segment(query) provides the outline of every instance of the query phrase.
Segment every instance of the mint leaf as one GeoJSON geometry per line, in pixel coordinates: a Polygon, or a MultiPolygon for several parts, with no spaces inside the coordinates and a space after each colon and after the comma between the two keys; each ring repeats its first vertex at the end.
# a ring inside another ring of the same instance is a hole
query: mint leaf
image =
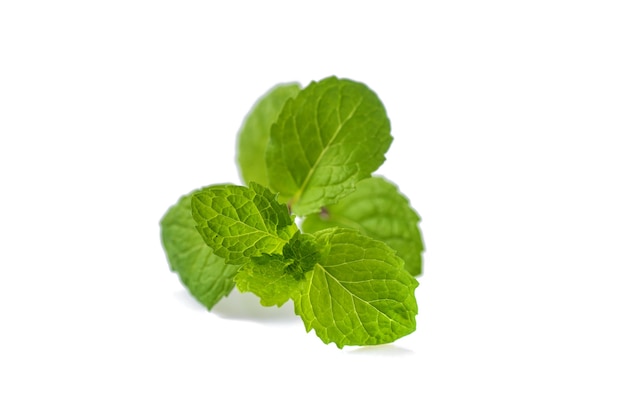
{"type": "Polygon", "coordinates": [[[246,264],[242,266],[235,278],[237,288],[242,292],[251,292],[259,296],[261,305],[266,306],[281,306],[288,300],[293,289],[297,287],[297,281],[289,274],[285,270],[287,263],[281,255],[271,255],[265,254],[259,257],[254,257],[246,264]]]}
{"type": "Polygon", "coordinates": [[[336,201],[354,190],[358,181],[371,175],[385,160],[384,156],[392,141],[389,122],[383,105],[375,93],[364,84],[350,80],[331,77],[318,82],[312,82],[292,100],[288,100],[271,130],[271,137],[267,147],[266,160],[270,187],[281,194],[281,198],[289,199],[293,214],[304,216],[336,201]]]}
{"type": "Polygon", "coordinates": [[[283,249],[284,259],[288,261],[288,265],[285,267],[285,271],[297,280],[302,280],[307,272],[311,271],[321,257],[315,237],[309,234],[302,234],[298,231],[287,245],[283,249]]]}
{"type": "Polygon", "coordinates": [[[192,216],[202,237],[206,243],[218,256],[222,257],[230,264],[243,264],[253,257],[258,257],[264,254],[281,254],[283,246],[288,242],[297,230],[286,206],[276,201],[276,196],[265,187],[252,182],[249,187],[230,185],[211,186],[192,196],[192,216]]]}
{"type": "Polygon", "coordinates": [[[233,278],[239,266],[228,265],[207,246],[197,230],[191,212],[191,193],[180,198],[176,204],[170,207],[160,222],[162,244],[171,270],[178,273],[180,280],[194,297],[209,310],[223,297],[228,295],[234,286],[233,278]]]}
{"type": "Polygon", "coordinates": [[[373,177],[359,181],[355,192],[347,196],[336,204],[323,209],[320,213],[308,216],[303,220],[302,229],[310,233],[336,226],[356,229],[365,235],[384,242],[397,251],[398,255],[405,261],[405,268],[414,276],[422,274],[422,254],[424,247],[421,233],[418,225],[420,217],[411,206],[408,199],[399,191],[396,185],[381,177],[373,177]]]}
{"type": "Polygon", "coordinates": [[[371,345],[389,343],[414,331],[416,326],[417,305],[414,294],[418,282],[404,269],[402,260],[384,243],[362,235],[352,229],[331,228],[314,234],[322,253],[312,272],[307,273],[307,280],[303,280],[294,296],[295,311],[304,321],[307,332],[314,328],[317,336],[326,343],[333,342],[340,348],[346,345],[371,345]]]}
{"type": "Polygon", "coordinates": [[[237,149],[237,160],[240,176],[245,183],[255,182],[265,185],[269,184],[264,156],[269,139],[271,126],[276,120],[286,101],[297,94],[300,90],[300,85],[296,83],[276,85],[256,102],[246,117],[238,134],[237,149]]]}
{"type": "Polygon", "coordinates": [[[243,292],[249,291],[255,293],[260,299],[262,306],[283,305],[298,288],[298,281],[305,279],[305,274],[313,269],[319,258],[319,254],[315,238],[310,235],[297,232],[288,243],[284,246],[282,255],[272,255],[264,254],[259,257],[255,257],[241,268],[235,279],[238,289],[243,292]]]}

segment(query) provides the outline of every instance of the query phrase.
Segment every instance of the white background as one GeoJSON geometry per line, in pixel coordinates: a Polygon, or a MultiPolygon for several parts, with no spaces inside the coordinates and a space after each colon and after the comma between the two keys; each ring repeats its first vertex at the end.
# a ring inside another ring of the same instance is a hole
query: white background
{"type": "Polygon", "coordinates": [[[272,416],[346,416],[485,417],[626,416],[625,268],[626,12],[622,1],[523,1],[329,2],[3,1],[0,12],[0,417],[272,416]],[[395,139],[380,172],[398,184],[418,211],[426,244],[425,269],[416,293],[420,310],[417,331],[387,347],[338,349],[307,333],[289,304],[280,309],[261,308],[253,296],[234,293],[209,313],[191,299],[168,267],[160,242],[158,220],[180,195],[213,182],[240,182],[235,164],[235,136],[243,118],[256,99],[277,82],[298,81],[303,85],[333,74],[368,83],[386,105],[395,139]]]}

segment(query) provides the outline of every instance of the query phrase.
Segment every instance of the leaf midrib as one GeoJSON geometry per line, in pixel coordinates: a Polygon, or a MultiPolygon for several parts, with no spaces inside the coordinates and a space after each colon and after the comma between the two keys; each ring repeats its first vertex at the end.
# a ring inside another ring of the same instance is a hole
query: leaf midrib
{"type": "MultiPolygon", "coordinates": [[[[349,115],[339,125],[331,138],[322,151],[309,171],[303,183],[293,196],[291,200],[291,206],[295,206],[306,189],[313,175],[326,153],[331,147],[345,125],[354,115],[363,102],[363,97],[359,101],[349,115]]],[[[317,110],[316,112],[316,125],[319,129],[319,122],[317,119],[317,110]]],[[[318,103],[322,99],[318,98],[318,103]]]]}
{"type": "Polygon", "coordinates": [[[354,304],[354,299],[357,299],[373,309],[386,318],[391,322],[398,323],[398,320],[393,319],[383,312],[378,309],[369,302],[360,297],[352,292],[348,289],[330,272],[318,263],[318,266],[322,269],[325,274],[327,285],[328,287],[328,277],[332,278],[345,292],[351,296],[355,314],[356,314],[362,327],[366,329],[361,318],[359,313],[354,304]]]}

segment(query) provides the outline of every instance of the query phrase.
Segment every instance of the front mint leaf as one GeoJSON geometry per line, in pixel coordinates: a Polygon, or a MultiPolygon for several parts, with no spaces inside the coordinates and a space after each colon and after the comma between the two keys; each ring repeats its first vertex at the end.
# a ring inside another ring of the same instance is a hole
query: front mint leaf
{"type": "Polygon", "coordinates": [[[270,187],[281,194],[281,199],[289,200],[293,213],[302,217],[334,202],[354,190],[358,181],[371,175],[385,160],[384,156],[392,141],[389,122],[383,105],[375,93],[364,84],[350,80],[331,77],[318,82],[311,83],[292,100],[287,101],[271,131],[271,137],[267,147],[266,160],[270,187]]]}
{"type": "Polygon", "coordinates": [[[420,217],[411,206],[408,200],[398,189],[396,185],[381,177],[375,176],[359,182],[355,192],[347,196],[336,204],[324,208],[320,213],[307,216],[302,224],[302,229],[310,233],[337,226],[357,229],[365,235],[384,242],[397,251],[398,255],[405,261],[405,268],[414,276],[420,275],[422,270],[422,253],[424,249],[422,236],[418,225],[420,217]]]}
{"type": "Polygon", "coordinates": [[[297,94],[300,90],[300,85],[296,83],[276,85],[256,102],[246,117],[238,134],[237,147],[237,160],[240,176],[246,184],[253,182],[268,185],[267,171],[264,156],[269,139],[271,126],[276,120],[286,101],[297,94]]]}
{"type": "Polygon", "coordinates": [[[222,298],[230,293],[234,286],[233,278],[238,270],[238,266],[226,264],[224,259],[214,254],[211,248],[207,246],[198,232],[191,211],[191,205],[192,193],[184,196],[166,212],[160,222],[162,244],[166,253],[167,259],[172,271],[177,272],[181,281],[198,301],[210,310],[222,298]]]}
{"type": "Polygon", "coordinates": [[[211,186],[192,196],[192,215],[198,230],[206,243],[216,254],[225,259],[227,263],[240,265],[245,263],[253,257],[258,257],[264,254],[281,254],[283,246],[288,242],[298,229],[286,206],[276,201],[276,197],[267,188],[252,182],[249,187],[230,185],[221,185],[211,186]]]}
{"type": "Polygon", "coordinates": [[[416,326],[417,305],[414,292],[419,283],[404,269],[403,262],[390,247],[381,242],[365,236],[352,229],[331,228],[313,234],[323,251],[313,270],[307,274],[307,279],[300,282],[298,293],[294,293],[294,305],[296,313],[302,318],[307,331],[314,329],[319,338],[326,343],[333,342],[340,348],[346,345],[372,345],[388,343],[413,332],[416,326]]]}

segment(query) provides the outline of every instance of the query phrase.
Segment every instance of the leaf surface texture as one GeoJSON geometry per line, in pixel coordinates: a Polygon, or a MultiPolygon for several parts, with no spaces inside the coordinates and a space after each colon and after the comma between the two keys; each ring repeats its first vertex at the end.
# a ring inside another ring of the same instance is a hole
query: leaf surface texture
{"type": "Polygon", "coordinates": [[[280,204],[267,188],[252,182],[249,187],[230,185],[222,185],[212,186],[192,196],[192,214],[200,234],[208,246],[212,248],[216,254],[224,258],[228,264],[243,264],[253,257],[258,257],[264,254],[280,254],[284,245],[288,242],[298,229],[284,204],[280,204]]]}

